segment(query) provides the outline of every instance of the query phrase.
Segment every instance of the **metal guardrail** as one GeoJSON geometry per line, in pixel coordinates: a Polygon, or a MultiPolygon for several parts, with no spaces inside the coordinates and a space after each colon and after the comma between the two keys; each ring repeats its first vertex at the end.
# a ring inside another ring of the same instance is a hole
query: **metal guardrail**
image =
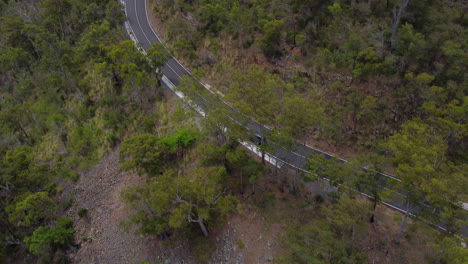
{"type": "MultiPolygon", "coordinates": [[[[330,180],[324,177],[319,176],[304,169],[294,165],[287,161],[281,159],[270,153],[261,150],[256,144],[246,141],[238,140],[240,144],[256,155],[265,159],[269,163],[275,167],[280,168],[286,165],[301,172],[322,178],[328,182],[330,182],[330,180]]],[[[199,114],[204,117],[206,116],[206,112],[198,105],[187,97],[182,91],[178,90],[166,75],[163,75],[161,81],[181,99],[183,100],[199,114]]],[[[129,21],[125,21],[125,28],[132,41],[134,41],[136,49],[146,55],[146,51],[141,46],[133,31],[129,21]]],[[[308,145],[304,145],[308,148],[327,156],[336,158],[342,162],[348,162],[347,160],[337,157],[334,155],[308,145]]],[[[388,207],[403,213],[407,211],[403,209],[386,202],[382,201],[380,202],[388,207]]],[[[391,175],[383,173],[379,173],[380,175],[392,180],[401,181],[401,180],[391,175]]],[[[200,81],[204,88],[210,92],[214,96],[218,97],[216,91],[213,91],[200,81]]],[[[368,198],[373,199],[370,195],[357,190],[353,190],[368,198]]],[[[187,73],[191,73],[174,57],[173,58],[187,73]]],[[[124,0],[120,0],[124,7],[125,13],[127,17],[126,4],[124,0]]],[[[434,224],[438,229],[446,231],[445,227],[434,224]]],[[[308,158],[296,152],[292,152],[293,153],[305,159],[308,158]]],[[[152,28],[151,29],[159,41],[164,44],[157,35],[152,28]]],[[[181,76],[171,68],[177,76],[181,76]]],[[[229,107],[229,105],[221,99],[220,100],[229,107]]],[[[414,214],[410,213],[410,215],[415,216],[414,214]]],[[[146,0],[145,2],[145,10],[146,8],[146,0]]],[[[265,127],[270,130],[272,128],[265,127]]],[[[290,150],[285,151],[291,152],[290,150]]]]}

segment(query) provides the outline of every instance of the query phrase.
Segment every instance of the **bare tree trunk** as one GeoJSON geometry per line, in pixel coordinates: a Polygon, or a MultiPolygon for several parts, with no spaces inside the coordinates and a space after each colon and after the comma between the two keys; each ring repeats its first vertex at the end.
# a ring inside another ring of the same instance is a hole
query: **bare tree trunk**
{"type": "Polygon", "coordinates": [[[290,182],[290,188],[289,190],[291,194],[296,195],[297,191],[298,177],[299,171],[300,170],[296,169],[293,177],[291,181],[290,182]]]}
{"type": "Polygon", "coordinates": [[[373,203],[373,207],[372,212],[370,219],[370,223],[374,223],[375,221],[375,213],[378,201],[378,196],[376,193],[373,198],[374,199],[373,203]]]}
{"type": "Polygon", "coordinates": [[[278,177],[278,158],[276,158],[275,161],[275,177],[278,177]]]}
{"type": "Polygon", "coordinates": [[[240,171],[240,194],[243,195],[244,195],[243,180],[242,168],[240,171]]]}
{"type": "Polygon", "coordinates": [[[395,38],[398,27],[402,16],[410,0],[402,0],[402,2],[399,7],[398,12],[397,11],[396,3],[394,4],[393,9],[393,17],[394,21],[392,26],[390,42],[391,43],[391,47],[394,47],[395,45],[395,38]]]}
{"type": "Polygon", "coordinates": [[[196,222],[198,223],[205,237],[209,237],[207,236],[209,235],[203,220],[201,217],[199,217],[196,222]]]}
{"type": "Polygon", "coordinates": [[[131,82],[133,89],[133,91],[136,91],[136,98],[137,98],[140,109],[144,112],[146,112],[144,106],[144,105],[141,94],[140,92],[141,92],[135,84],[135,82],[133,79],[131,82]]]}
{"type": "Polygon", "coordinates": [[[6,231],[16,240],[18,240],[18,238],[14,232],[10,229],[7,223],[0,219],[0,225],[3,226],[6,231]]]}
{"type": "Polygon", "coordinates": [[[24,135],[27,139],[28,141],[30,138],[28,134],[25,130],[21,124],[22,123],[18,123],[18,126],[20,130],[24,135]]]}
{"type": "Polygon", "coordinates": [[[239,23],[237,23],[238,32],[239,48],[242,49],[243,47],[243,39],[242,35],[241,26],[240,27],[239,23]]]}
{"type": "Polygon", "coordinates": [[[53,49],[57,50],[57,52],[53,53],[55,57],[57,63],[60,68],[61,73],[64,77],[66,81],[68,86],[70,86],[75,89],[78,95],[79,99],[83,102],[85,101],[84,95],[76,83],[69,78],[64,66],[59,56],[59,47],[55,46],[52,46],[52,50],[53,49]]]}
{"type": "Polygon", "coordinates": [[[407,219],[409,215],[409,211],[410,201],[408,197],[406,199],[406,207],[404,216],[401,223],[399,231],[395,239],[396,242],[398,243],[400,239],[404,228],[406,224],[407,219]]]}
{"type": "Polygon", "coordinates": [[[370,223],[374,223],[375,221],[375,215],[376,201],[374,201],[373,211],[372,211],[369,221],[370,223]]]}
{"type": "Polygon", "coordinates": [[[243,180],[242,169],[240,171],[240,183],[242,189],[243,184],[243,180]]]}

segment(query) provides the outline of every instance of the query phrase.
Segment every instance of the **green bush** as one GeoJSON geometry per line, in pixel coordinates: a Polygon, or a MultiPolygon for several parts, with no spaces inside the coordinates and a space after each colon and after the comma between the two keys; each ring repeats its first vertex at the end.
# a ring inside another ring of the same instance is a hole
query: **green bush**
{"type": "Polygon", "coordinates": [[[88,168],[91,164],[91,163],[99,158],[98,154],[98,150],[100,146],[99,137],[103,132],[92,125],[77,126],[72,132],[67,143],[67,148],[71,154],[70,161],[71,165],[80,167],[81,168],[88,168]]]}
{"type": "Polygon", "coordinates": [[[69,209],[72,205],[74,201],[74,199],[75,198],[71,197],[70,198],[62,202],[62,206],[63,210],[65,210],[69,209]]]}
{"type": "Polygon", "coordinates": [[[237,246],[241,249],[245,248],[245,244],[242,240],[238,240],[237,242],[237,246]]]}
{"type": "Polygon", "coordinates": [[[88,209],[84,208],[80,208],[77,213],[80,218],[87,217],[88,215],[88,209]]]}
{"type": "Polygon", "coordinates": [[[57,194],[59,190],[56,185],[55,183],[51,183],[47,185],[46,185],[44,189],[51,195],[53,195],[57,194]]]}
{"type": "Polygon", "coordinates": [[[77,182],[80,176],[78,172],[69,170],[68,171],[65,175],[66,178],[69,179],[74,182],[77,182]]]}
{"type": "Polygon", "coordinates": [[[324,202],[324,198],[320,195],[317,195],[315,198],[316,202],[320,204],[324,202]]]}
{"type": "Polygon", "coordinates": [[[31,253],[38,256],[42,258],[47,258],[52,257],[54,252],[58,249],[67,246],[71,242],[73,235],[74,231],[72,221],[70,218],[59,218],[55,226],[51,227],[45,227],[41,226],[34,231],[32,236],[26,237],[24,241],[28,248],[31,253]]]}
{"type": "Polygon", "coordinates": [[[194,245],[193,249],[193,253],[195,256],[196,261],[197,259],[197,263],[208,263],[208,262],[211,257],[213,252],[214,252],[215,248],[214,244],[207,238],[203,237],[199,237],[197,238],[196,238],[193,244],[194,245]]]}

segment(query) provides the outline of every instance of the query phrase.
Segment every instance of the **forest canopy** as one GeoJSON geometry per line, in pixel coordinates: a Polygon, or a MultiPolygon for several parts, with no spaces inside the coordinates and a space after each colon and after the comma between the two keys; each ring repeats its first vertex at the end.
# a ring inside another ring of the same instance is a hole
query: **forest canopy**
{"type": "MultiPolygon", "coordinates": [[[[344,149],[358,157],[347,163],[314,154],[306,164],[308,170],[330,180],[337,190],[324,205],[322,195],[307,204],[319,207],[317,215],[324,219],[306,221],[289,231],[284,240],[290,254],[287,260],[298,263],[364,263],[370,258],[355,241],[355,237],[366,237],[363,225],[376,221],[377,202],[400,198],[408,208],[425,200],[437,214],[414,213],[430,221],[443,224],[447,235],[457,233],[466,222],[466,211],[460,211],[460,203],[468,201],[468,100],[467,1],[433,0],[366,0],[158,0],[149,13],[157,18],[170,53],[160,43],[142,54],[129,39],[122,25],[126,19],[122,4],[116,0],[1,0],[0,9],[0,262],[24,255],[39,263],[63,263],[67,258],[64,252],[74,243],[75,227],[71,218],[65,216],[74,199],[66,189],[110,152],[118,149],[121,169],[144,178],[146,183],[123,190],[122,200],[137,212],[120,224],[125,229],[135,228],[138,234],[159,236],[163,240],[175,234],[207,236],[246,203],[256,199],[256,192],[271,197],[266,177],[274,175],[272,188],[281,189],[283,202],[300,196],[303,181],[318,180],[295,171],[294,175],[278,176],[279,168],[269,169],[242,149],[237,140],[251,136],[222,109],[210,111],[205,119],[190,123],[182,106],[178,115],[167,116],[163,109],[167,99],[160,88],[161,71],[157,71],[173,53],[196,72],[196,78],[182,79],[185,89],[200,88],[199,78],[209,83],[243,116],[272,127],[274,132],[267,136],[287,148],[298,142],[344,149]],[[374,174],[387,169],[403,181],[392,181],[387,187],[393,190],[412,190],[403,194],[382,189],[374,174]],[[358,201],[355,192],[365,190],[370,194],[373,204],[358,201]]],[[[464,263],[467,254],[452,237],[441,237],[431,257],[434,263],[464,263]]],[[[402,239],[408,213],[403,216],[395,241],[402,239]]],[[[270,146],[264,144],[259,147],[264,156],[270,146]]],[[[78,212],[81,218],[87,216],[87,208],[78,212]]]]}
{"type": "Polygon", "coordinates": [[[37,256],[39,263],[58,263],[66,257],[63,252],[72,241],[74,231],[71,219],[61,217],[73,202],[73,197],[62,190],[67,184],[78,180],[80,171],[91,167],[106,153],[117,146],[128,135],[144,132],[152,133],[156,119],[154,105],[161,97],[157,89],[158,83],[154,72],[157,65],[149,63],[145,56],[134,48],[134,42],[128,41],[122,26],[125,16],[120,3],[116,0],[94,1],[67,1],[46,0],[42,1],[0,1],[0,220],[0,262],[7,256],[12,257],[26,250],[37,256]]]}

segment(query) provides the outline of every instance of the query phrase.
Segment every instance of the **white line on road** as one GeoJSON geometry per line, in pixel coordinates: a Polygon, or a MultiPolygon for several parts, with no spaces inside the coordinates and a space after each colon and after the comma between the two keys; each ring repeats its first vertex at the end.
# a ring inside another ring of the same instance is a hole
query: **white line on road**
{"type": "MultiPolygon", "coordinates": [[[[199,113],[203,116],[206,116],[206,113],[197,105],[192,101],[185,96],[181,91],[177,91],[174,84],[171,82],[167,76],[163,75],[162,80],[178,97],[183,99],[199,113]]],[[[305,170],[280,159],[265,152],[265,160],[271,164],[279,168],[284,164],[287,164],[293,168],[309,174],[316,175],[305,170]]],[[[125,24],[126,30],[130,37],[135,43],[136,48],[142,53],[146,54],[145,49],[140,49],[138,40],[133,30],[129,21],[126,21],[125,24]]],[[[258,147],[251,143],[247,142],[239,141],[242,145],[250,150],[257,155],[261,157],[262,153],[258,147]]],[[[135,1],[135,12],[137,19],[138,24],[149,44],[151,43],[144,31],[138,18],[137,6],[135,1]]],[[[151,29],[158,40],[164,45],[161,41],[158,36],[154,31],[149,22],[147,11],[147,4],[145,1],[145,11],[147,18],[148,24],[151,29]]],[[[404,213],[406,211],[386,202],[381,202],[389,207],[404,213]]],[[[334,157],[336,156],[310,146],[304,145],[309,148],[317,151],[324,154],[334,157]]],[[[127,6],[124,0],[121,0],[121,2],[124,6],[126,16],[128,17],[126,6],[127,6]]],[[[382,173],[386,177],[401,181],[401,180],[390,175],[382,173]]],[[[181,77],[170,65],[166,64],[180,79],[181,77]]],[[[175,57],[174,60],[190,74],[190,73],[175,57]]],[[[291,152],[304,158],[307,158],[302,155],[295,152],[291,152]]],[[[365,196],[373,198],[368,195],[364,193],[357,191],[365,196]]],[[[442,227],[440,225],[436,225],[439,229],[446,230],[442,227]]],[[[202,83],[202,85],[206,88],[212,93],[214,93],[209,89],[202,83]]],[[[339,159],[345,162],[349,162],[345,160],[337,157],[339,159]]],[[[330,181],[329,179],[321,177],[326,180],[330,181]]]]}

